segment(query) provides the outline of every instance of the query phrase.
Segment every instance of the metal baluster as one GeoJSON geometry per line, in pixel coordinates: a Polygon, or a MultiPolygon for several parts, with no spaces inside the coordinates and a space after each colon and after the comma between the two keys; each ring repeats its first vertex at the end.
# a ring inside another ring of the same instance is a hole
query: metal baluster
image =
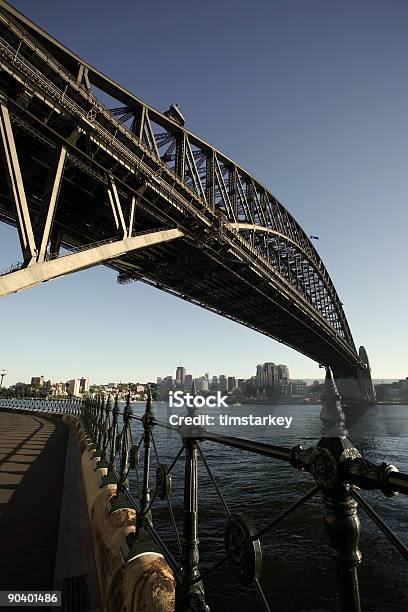
{"type": "Polygon", "coordinates": [[[130,391],[129,393],[123,415],[123,422],[124,422],[121,439],[121,452],[120,471],[116,494],[110,504],[110,511],[114,511],[118,509],[132,507],[128,498],[125,492],[128,488],[129,456],[129,445],[131,421],[133,413],[130,403],[130,391]]]}
{"type": "Polygon", "coordinates": [[[88,417],[89,423],[89,435],[92,436],[93,424],[93,417],[97,399],[96,396],[90,400],[89,405],[89,413],[88,417]]]}
{"type": "Polygon", "coordinates": [[[110,435],[110,448],[108,464],[108,470],[107,474],[102,477],[101,487],[110,484],[117,484],[117,480],[116,475],[114,470],[115,466],[115,460],[117,451],[118,419],[119,413],[120,411],[118,403],[118,394],[115,399],[115,402],[112,413],[112,425],[110,435]]]}
{"type": "Polygon", "coordinates": [[[111,432],[110,423],[110,414],[112,411],[111,400],[109,395],[106,403],[105,418],[103,424],[102,446],[101,453],[101,458],[97,465],[94,469],[107,468],[109,466],[106,455],[107,453],[107,448],[111,432]]]}
{"type": "Polygon", "coordinates": [[[91,400],[89,410],[89,436],[91,440],[93,440],[94,428],[94,418],[96,407],[97,401],[97,397],[96,397],[91,400]]]}
{"type": "MultiPolygon", "coordinates": [[[[183,575],[181,583],[176,587],[176,610],[182,612],[186,611],[209,612],[209,608],[205,601],[204,587],[200,578],[199,561],[198,516],[198,448],[197,441],[194,437],[194,427],[186,427],[183,436],[183,445],[185,449],[184,509],[183,520],[183,532],[181,560],[183,575]]],[[[189,415],[193,417],[197,415],[197,409],[193,407],[188,409],[189,415]]]]}
{"type": "Polygon", "coordinates": [[[343,612],[360,612],[361,608],[357,569],[361,560],[361,554],[358,547],[360,534],[360,523],[357,512],[357,503],[350,494],[349,487],[344,481],[340,464],[346,459],[361,456],[346,437],[340,398],[336,385],[331,375],[330,369],[326,368],[325,388],[322,400],[323,404],[323,437],[318,444],[314,461],[314,471],[316,479],[321,479],[325,510],[324,521],[333,555],[336,560],[341,608],[343,612]],[[332,415],[332,424],[330,420],[329,415],[332,415]]]}
{"type": "Polygon", "coordinates": [[[104,424],[103,428],[102,445],[102,453],[104,457],[106,453],[108,441],[110,430],[110,415],[112,411],[111,400],[110,394],[107,400],[106,407],[104,424]]]}
{"type": "Polygon", "coordinates": [[[97,438],[97,451],[100,452],[101,447],[102,443],[103,431],[104,418],[105,408],[105,397],[103,397],[98,417],[97,438]]]}
{"type": "Polygon", "coordinates": [[[91,457],[93,459],[101,457],[101,449],[100,451],[102,432],[102,423],[105,405],[105,401],[103,397],[100,402],[98,402],[97,408],[95,414],[95,434],[91,443],[89,450],[93,450],[91,457]]]}
{"type": "Polygon", "coordinates": [[[152,397],[151,390],[149,387],[144,416],[141,419],[144,431],[143,437],[144,449],[143,478],[140,496],[140,508],[137,512],[136,519],[136,532],[128,535],[122,546],[122,554],[126,560],[132,558],[138,554],[145,552],[160,551],[156,544],[152,540],[148,528],[153,526],[151,509],[150,488],[150,465],[152,441],[152,428],[154,424],[155,417],[152,408],[152,397]]]}
{"type": "Polygon", "coordinates": [[[325,508],[324,521],[333,556],[337,564],[337,569],[341,611],[346,612],[361,612],[357,568],[361,560],[361,554],[358,547],[360,534],[360,523],[357,513],[357,503],[351,495],[351,490],[345,479],[344,467],[349,460],[359,458],[359,453],[347,438],[344,428],[344,416],[342,412],[340,397],[329,368],[326,368],[326,376],[324,392],[322,398],[322,408],[321,417],[323,428],[323,436],[316,447],[303,450],[300,446],[292,449],[292,465],[311,473],[322,490],[325,508]]]}
{"type": "Polygon", "coordinates": [[[98,401],[98,397],[95,397],[92,402],[91,404],[90,411],[90,431],[89,433],[90,435],[91,442],[92,444],[95,438],[94,431],[95,433],[95,422],[96,418],[95,418],[97,407],[98,401]]]}
{"type": "Polygon", "coordinates": [[[101,450],[103,434],[104,417],[105,411],[105,398],[103,397],[97,417],[97,429],[96,444],[96,448],[92,458],[101,457],[101,450]]]}
{"type": "Polygon", "coordinates": [[[92,434],[93,415],[93,411],[95,406],[96,400],[96,398],[94,398],[88,401],[87,415],[89,436],[90,435],[92,434]]]}
{"type": "Polygon", "coordinates": [[[83,415],[83,419],[84,421],[87,434],[87,437],[90,438],[91,434],[91,426],[92,422],[91,418],[92,410],[94,403],[94,399],[88,398],[85,403],[85,405],[83,415]]]}
{"type": "Polygon", "coordinates": [[[341,611],[346,612],[361,612],[359,588],[357,570],[358,565],[361,561],[361,554],[358,547],[360,534],[360,523],[357,513],[357,503],[347,492],[345,488],[339,488],[324,492],[325,515],[324,517],[326,529],[337,566],[341,611]]]}
{"type": "Polygon", "coordinates": [[[339,393],[330,372],[327,367],[324,393],[322,397],[322,409],[321,416],[323,427],[323,436],[316,447],[303,450],[300,446],[292,448],[291,464],[300,469],[308,471],[313,475],[323,494],[325,508],[324,521],[333,556],[337,564],[337,569],[341,611],[346,612],[361,612],[357,568],[361,560],[361,554],[358,547],[360,534],[360,523],[357,513],[357,503],[351,494],[352,490],[347,482],[346,467],[350,460],[359,458],[360,454],[346,437],[339,393]]]}
{"type": "Polygon", "coordinates": [[[78,415],[82,424],[83,427],[87,434],[89,434],[88,423],[88,406],[89,398],[84,398],[86,399],[82,399],[80,404],[79,409],[78,415]]]}
{"type": "Polygon", "coordinates": [[[152,441],[152,435],[151,430],[154,424],[154,414],[151,406],[152,401],[151,391],[149,387],[145,411],[145,413],[142,418],[142,423],[144,430],[144,435],[143,439],[144,447],[144,455],[143,478],[140,499],[140,506],[141,504],[138,523],[140,528],[142,528],[142,523],[145,522],[152,524],[152,515],[149,508],[150,504],[150,490],[149,486],[150,470],[150,460],[152,441]]]}
{"type": "Polygon", "coordinates": [[[98,429],[98,418],[101,402],[101,398],[102,397],[98,396],[94,407],[92,422],[93,420],[92,429],[92,444],[96,444],[98,429]]]}

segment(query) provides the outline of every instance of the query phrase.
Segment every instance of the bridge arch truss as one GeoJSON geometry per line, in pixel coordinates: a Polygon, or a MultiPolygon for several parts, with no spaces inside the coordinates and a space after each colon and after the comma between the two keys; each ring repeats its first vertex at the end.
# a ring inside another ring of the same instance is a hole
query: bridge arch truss
{"type": "MultiPolygon", "coordinates": [[[[47,280],[48,261],[58,256],[61,245],[70,251],[95,247],[101,242],[122,241],[124,246],[115,248],[116,256],[99,260],[119,271],[119,281],[143,280],[269,335],[343,374],[357,377],[367,371],[356,350],[342,305],[329,274],[310,239],[281,202],[247,171],[186,128],[179,108],[173,105],[164,114],[151,107],[80,58],[8,4],[0,0],[0,61],[3,153],[15,145],[17,165],[9,164],[8,183],[21,170],[20,192],[0,199],[0,219],[18,226],[24,259],[22,268],[31,269],[34,280],[36,267],[42,265],[41,280],[47,280]],[[160,240],[143,241],[154,245],[139,250],[133,236],[151,231],[176,231],[177,239],[162,245],[160,240]],[[11,135],[4,129],[9,119],[11,135]],[[306,331],[301,340],[297,337],[302,329],[306,331]],[[276,319],[267,319],[274,309],[276,319]],[[108,99],[118,101],[109,108],[108,99]],[[221,306],[227,298],[231,307],[221,306]]],[[[76,257],[67,268],[84,267],[84,258],[76,257]]],[[[16,291],[20,288],[16,269],[16,291]]]]}

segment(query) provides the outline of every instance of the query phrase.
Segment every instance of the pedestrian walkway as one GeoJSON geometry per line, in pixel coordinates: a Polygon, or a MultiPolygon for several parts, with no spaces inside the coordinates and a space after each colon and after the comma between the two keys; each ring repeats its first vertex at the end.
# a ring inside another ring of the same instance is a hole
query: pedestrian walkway
{"type": "Polygon", "coordinates": [[[82,611],[99,609],[95,569],[79,459],[78,446],[75,431],[59,418],[27,413],[0,410],[0,590],[63,590],[63,610],[82,611]]]}

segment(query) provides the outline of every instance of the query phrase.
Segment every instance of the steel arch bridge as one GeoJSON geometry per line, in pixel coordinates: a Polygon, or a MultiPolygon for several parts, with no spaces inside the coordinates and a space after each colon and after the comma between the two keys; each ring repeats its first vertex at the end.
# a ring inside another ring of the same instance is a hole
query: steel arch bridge
{"type": "Polygon", "coordinates": [[[3,0],[0,0],[0,127],[3,162],[0,172],[0,220],[18,227],[23,262],[0,275],[0,296],[97,264],[106,264],[118,272],[118,283],[141,280],[247,326],[292,347],[321,364],[330,366],[346,395],[374,399],[368,361],[364,348],[357,352],[341,302],[330,277],[310,239],[288,211],[270,191],[240,166],[184,127],[184,119],[176,104],[162,114],[85,62],[3,0]],[[102,102],[108,97],[117,101],[112,109],[102,102]]]}

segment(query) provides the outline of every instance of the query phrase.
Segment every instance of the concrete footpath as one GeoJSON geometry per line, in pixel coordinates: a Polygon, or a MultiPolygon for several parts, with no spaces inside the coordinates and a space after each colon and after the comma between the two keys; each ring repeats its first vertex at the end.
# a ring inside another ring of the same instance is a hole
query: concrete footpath
{"type": "Polygon", "coordinates": [[[75,430],[59,418],[30,413],[0,411],[0,590],[63,590],[63,610],[78,612],[97,611],[100,607],[93,554],[80,465],[79,450],[75,430]]]}

